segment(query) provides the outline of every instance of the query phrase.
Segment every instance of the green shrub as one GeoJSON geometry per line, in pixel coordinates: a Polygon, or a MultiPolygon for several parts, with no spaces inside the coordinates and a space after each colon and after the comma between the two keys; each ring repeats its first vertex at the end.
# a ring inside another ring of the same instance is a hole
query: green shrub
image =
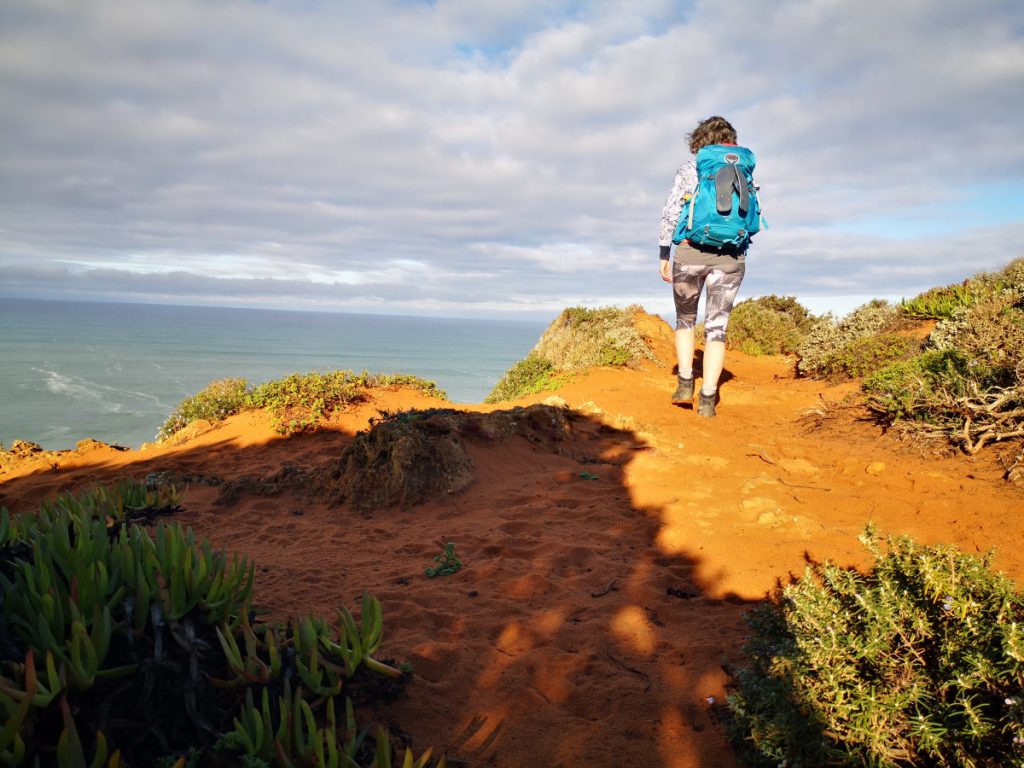
{"type": "Polygon", "coordinates": [[[975,286],[970,280],[962,283],[933,288],[911,299],[902,301],[897,309],[906,316],[924,319],[934,319],[938,320],[950,318],[956,310],[971,306],[981,297],[975,286]]]}
{"type": "Polygon", "coordinates": [[[1009,578],[991,571],[991,558],[978,559],[948,546],[923,547],[906,538],[890,538],[884,554],[869,530],[862,539],[876,558],[873,569],[866,575],[828,563],[809,568],[804,577],[749,614],[750,638],[745,649],[752,665],[734,672],[731,732],[742,755],[750,765],[818,768],[822,766],[996,766],[1022,765],[1024,750],[1024,601],[1009,578]]]}
{"type": "Polygon", "coordinates": [[[599,365],[626,365],[643,359],[654,360],[653,354],[634,326],[633,319],[636,313],[643,310],[638,306],[622,307],[606,307],[593,309],[579,307],[566,308],[542,335],[532,352],[551,363],[556,371],[576,370],[599,365]]]}
{"type": "Polygon", "coordinates": [[[398,386],[416,389],[439,399],[447,399],[446,393],[434,382],[409,374],[373,374],[364,370],[358,374],[348,371],[297,373],[250,388],[244,379],[227,379],[211,383],[205,390],[179,404],[157,435],[159,439],[165,439],[196,419],[220,421],[237,412],[250,409],[266,409],[273,415],[275,430],[287,434],[315,429],[325,419],[350,404],[366,401],[369,389],[398,386]]]}
{"type": "Polygon", "coordinates": [[[970,306],[959,309],[948,319],[939,322],[929,338],[929,346],[943,350],[954,350],[988,367],[1008,371],[1015,369],[1024,359],[1024,293],[1014,289],[1007,289],[979,300],[970,306]]]}
{"type": "Polygon", "coordinates": [[[767,355],[790,354],[796,352],[809,330],[814,324],[814,317],[793,297],[782,297],[771,295],[747,300],[737,304],[730,315],[727,339],[729,349],[737,349],[747,354],[760,356],[767,355]]]}
{"type": "Polygon", "coordinates": [[[830,379],[857,378],[871,374],[895,362],[913,357],[920,349],[920,343],[915,339],[891,333],[884,333],[855,339],[842,347],[835,353],[823,361],[819,375],[830,379]]]}
{"type": "Polygon", "coordinates": [[[902,421],[909,434],[943,438],[972,455],[989,443],[1024,438],[1024,364],[1013,371],[968,358],[957,350],[931,350],[911,360],[888,367],[865,380],[864,385],[868,405],[890,424],[902,421]]]}
{"type": "Polygon", "coordinates": [[[974,374],[972,362],[956,350],[931,350],[909,360],[896,363],[879,370],[864,380],[863,387],[869,407],[884,416],[890,423],[898,419],[914,419],[935,422],[945,417],[943,405],[949,397],[961,397],[967,394],[974,374]]]}
{"type": "Polygon", "coordinates": [[[275,428],[280,432],[289,434],[314,429],[321,421],[350,404],[365,401],[366,395],[362,382],[349,371],[335,371],[327,373],[312,372],[304,374],[294,373],[282,379],[267,382],[256,387],[249,396],[247,405],[252,408],[265,409],[273,416],[275,428]]]}
{"type": "Polygon", "coordinates": [[[371,374],[364,370],[359,376],[362,386],[372,388],[399,387],[418,390],[429,396],[444,400],[448,399],[446,391],[440,388],[435,381],[424,379],[416,375],[399,373],[389,374],[371,374]]]}
{"type": "Polygon", "coordinates": [[[292,620],[285,628],[254,624],[252,606],[254,567],[246,558],[229,558],[178,525],[159,523],[153,533],[132,521],[175,511],[179,496],[175,490],[125,482],[117,487],[58,497],[35,514],[15,517],[0,509],[0,707],[6,715],[0,733],[0,765],[40,765],[91,766],[186,764],[216,744],[234,754],[233,765],[324,766],[389,765],[393,751],[385,732],[379,732],[376,745],[365,743],[354,723],[349,695],[374,696],[373,678],[404,681],[403,672],[377,659],[383,636],[380,602],[365,594],[359,621],[342,607],[335,627],[309,615],[292,620]],[[335,718],[336,700],[344,716],[335,718]]]}
{"type": "Polygon", "coordinates": [[[532,351],[527,357],[514,364],[503,376],[485,399],[484,403],[494,403],[511,400],[530,394],[557,390],[561,385],[561,381],[556,377],[553,364],[532,351]]]}
{"type": "Polygon", "coordinates": [[[1018,259],[999,272],[977,274],[961,285],[922,294],[940,301],[963,300],[935,325],[927,341],[927,351],[920,357],[878,372],[863,383],[869,406],[891,424],[898,422],[908,435],[946,439],[971,454],[992,442],[1024,438],[1024,259],[1018,259]]]}
{"type": "Polygon", "coordinates": [[[635,305],[624,308],[618,307],[589,308],[573,307],[565,309],[549,326],[526,358],[514,364],[485,398],[484,403],[493,403],[512,399],[529,394],[556,389],[561,385],[556,373],[583,369],[595,366],[620,366],[633,365],[643,359],[656,360],[647,343],[635,328],[634,316],[643,309],[635,305]]]}
{"type": "Polygon", "coordinates": [[[1013,260],[1004,268],[995,274],[999,290],[1012,290],[1024,295],[1024,257],[1013,260]]]}
{"type": "Polygon", "coordinates": [[[902,313],[909,316],[941,320],[951,319],[957,313],[974,305],[983,300],[992,298],[1004,292],[1015,292],[1020,295],[1024,295],[1024,258],[1018,258],[999,271],[977,274],[957,284],[930,289],[912,299],[901,302],[899,308],[902,313]]]}
{"type": "Polygon", "coordinates": [[[798,372],[804,376],[824,377],[829,375],[828,371],[841,367],[836,361],[844,355],[847,347],[858,340],[895,329],[899,322],[898,310],[883,300],[874,300],[852,311],[838,323],[832,322],[831,316],[825,316],[812,326],[797,351],[799,357],[798,372]]]}
{"type": "Polygon", "coordinates": [[[205,389],[179,403],[160,429],[157,435],[158,439],[165,439],[194,421],[204,419],[213,422],[220,421],[237,412],[245,406],[248,393],[247,380],[240,378],[227,378],[211,382],[205,389]]]}

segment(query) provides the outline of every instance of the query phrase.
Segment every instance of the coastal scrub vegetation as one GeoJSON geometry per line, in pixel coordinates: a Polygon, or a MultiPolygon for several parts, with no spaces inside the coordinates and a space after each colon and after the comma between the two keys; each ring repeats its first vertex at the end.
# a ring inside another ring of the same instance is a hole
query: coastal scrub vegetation
{"type": "Polygon", "coordinates": [[[863,384],[868,406],[888,425],[898,425],[909,435],[945,439],[972,455],[993,442],[1024,439],[1024,259],[1017,259],[1000,271],[980,274],[964,282],[953,295],[961,302],[936,323],[919,354],[907,360],[894,363],[867,375],[863,384]]]}
{"type": "Polygon", "coordinates": [[[535,352],[531,352],[526,358],[517,362],[505,373],[485,399],[485,403],[495,403],[514,399],[518,397],[545,391],[555,391],[560,385],[560,380],[556,377],[554,365],[548,360],[542,357],[535,352]]]}
{"type": "Polygon", "coordinates": [[[222,420],[244,408],[249,394],[248,381],[243,378],[229,378],[213,381],[200,392],[183,400],[174,410],[162,426],[158,434],[158,438],[166,438],[193,422],[200,419],[214,422],[222,420]]]}
{"type": "Polygon", "coordinates": [[[737,304],[730,315],[727,339],[727,346],[750,355],[759,356],[795,353],[812,328],[821,321],[813,315],[792,296],[769,295],[746,300],[737,304]]]}
{"type": "Polygon", "coordinates": [[[976,275],[958,284],[933,289],[895,305],[878,299],[867,303],[838,320],[829,315],[814,317],[790,310],[790,318],[784,320],[776,313],[786,308],[776,296],[738,304],[730,325],[730,347],[754,354],[795,349],[798,375],[833,380],[861,379],[864,401],[880,421],[915,440],[940,440],[971,455],[993,443],[1024,438],[1024,259],[1017,259],[1001,270],[976,275]]]}
{"type": "Polygon", "coordinates": [[[855,309],[836,323],[827,314],[822,321],[815,324],[797,349],[799,360],[797,368],[801,375],[819,378],[838,379],[858,377],[910,355],[914,345],[899,342],[898,331],[905,327],[905,320],[896,307],[883,300],[873,300],[855,309]]]}
{"type": "Polygon", "coordinates": [[[633,323],[635,315],[644,310],[639,305],[623,307],[607,307],[595,308],[571,307],[566,309],[550,324],[526,358],[513,365],[503,376],[484,400],[489,404],[543,391],[554,391],[560,386],[562,374],[595,366],[620,366],[635,365],[642,360],[655,360],[654,354],[633,323]]]}
{"type": "MultiPolygon", "coordinates": [[[[44,503],[36,514],[12,515],[0,509],[0,704],[5,716],[0,733],[0,765],[82,767],[221,765],[352,768],[391,765],[395,751],[386,730],[378,729],[374,740],[355,724],[354,708],[401,692],[409,673],[378,656],[384,636],[380,603],[364,593],[358,620],[343,606],[334,621],[303,615],[285,625],[257,623],[253,609],[254,565],[245,557],[229,557],[180,527],[157,519],[176,510],[181,496],[174,488],[127,482],[44,503]]],[[[417,760],[407,751],[404,766],[420,768],[428,764],[429,752],[417,760]]]]}
{"type": "Polygon", "coordinates": [[[729,699],[731,735],[741,756],[748,765],[816,768],[824,765],[893,767],[904,765],[991,766],[1021,765],[1024,760],[1024,599],[1010,579],[991,569],[991,554],[979,559],[949,546],[922,546],[907,538],[887,538],[884,549],[870,526],[861,539],[874,557],[874,567],[865,574],[827,562],[807,568],[805,576],[747,614],[751,634],[745,650],[751,666],[730,670],[733,684],[729,699]]]}
{"type": "Polygon", "coordinates": [[[366,371],[359,373],[344,371],[297,373],[253,387],[244,379],[233,378],[214,381],[200,392],[182,401],[164,423],[157,435],[158,439],[165,439],[196,420],[219,421],[243,410],[266,409],[273,417],[275,429],[284,434],[313,430],[324,420],[348,405],[366,400],[371,389],[396,386],[415,388],[440,399],[447,399],[446,393],[434,382],[406,374],[373,374],[366,371]]]}

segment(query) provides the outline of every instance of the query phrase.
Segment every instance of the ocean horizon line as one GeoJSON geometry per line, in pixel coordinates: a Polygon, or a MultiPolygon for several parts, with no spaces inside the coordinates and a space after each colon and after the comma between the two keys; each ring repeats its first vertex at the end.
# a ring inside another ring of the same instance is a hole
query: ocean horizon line
{"type": "MultiPolygon", "coordinates": [[[[260,312],[278,312],[315,315],[350,315],[364,317],[431,319],[439,320],[474,321],[534,324],[543,320],[549,314],[540,310],[512,310],[490,317],[485,314],[455,315],[424,313],[374,312],[295,305],[289,307],[196,303],[181,303],[157,301],[133,301],[125,298],[109,299],[70,297],[44,297],[0,294],[0,301],[66,304],[99,305],[196,309],[230,310],[260,312]]],[[[549,318],[555,319],[556,313],[549,318]]]]}

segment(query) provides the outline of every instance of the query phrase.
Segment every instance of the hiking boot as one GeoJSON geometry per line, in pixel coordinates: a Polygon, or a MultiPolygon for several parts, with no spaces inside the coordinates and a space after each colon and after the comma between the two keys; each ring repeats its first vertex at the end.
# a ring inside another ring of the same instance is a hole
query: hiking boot
{"type": "Polygon", "coordinates": [[[698,397],[697,415],[708,417],[714,417],[716,414],[717,391],[715,394],[708,395],[701,391],[698,397]]]}
{"type": "Polygon", "coordinates": [[[680,404],[692,402],[694,391],[694,378],[686,379],[678,378],[678,385],[676,390],[671,399],[672,404],[680,404]]]}

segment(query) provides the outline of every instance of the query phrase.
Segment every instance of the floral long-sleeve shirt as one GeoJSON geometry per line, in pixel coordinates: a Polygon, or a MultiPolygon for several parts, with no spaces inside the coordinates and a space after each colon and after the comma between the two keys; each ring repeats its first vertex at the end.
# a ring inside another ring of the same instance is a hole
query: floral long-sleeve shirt
{"type": "Polygon", "coordinates": [[[675,175],[674,181],[662,212],[659,240],[659,246],[671,246],[673,236],[683,204],[685,195],[691,195],[697,183],[696,161],[694,157],[691,157],[680,166],[675,175]]]}

